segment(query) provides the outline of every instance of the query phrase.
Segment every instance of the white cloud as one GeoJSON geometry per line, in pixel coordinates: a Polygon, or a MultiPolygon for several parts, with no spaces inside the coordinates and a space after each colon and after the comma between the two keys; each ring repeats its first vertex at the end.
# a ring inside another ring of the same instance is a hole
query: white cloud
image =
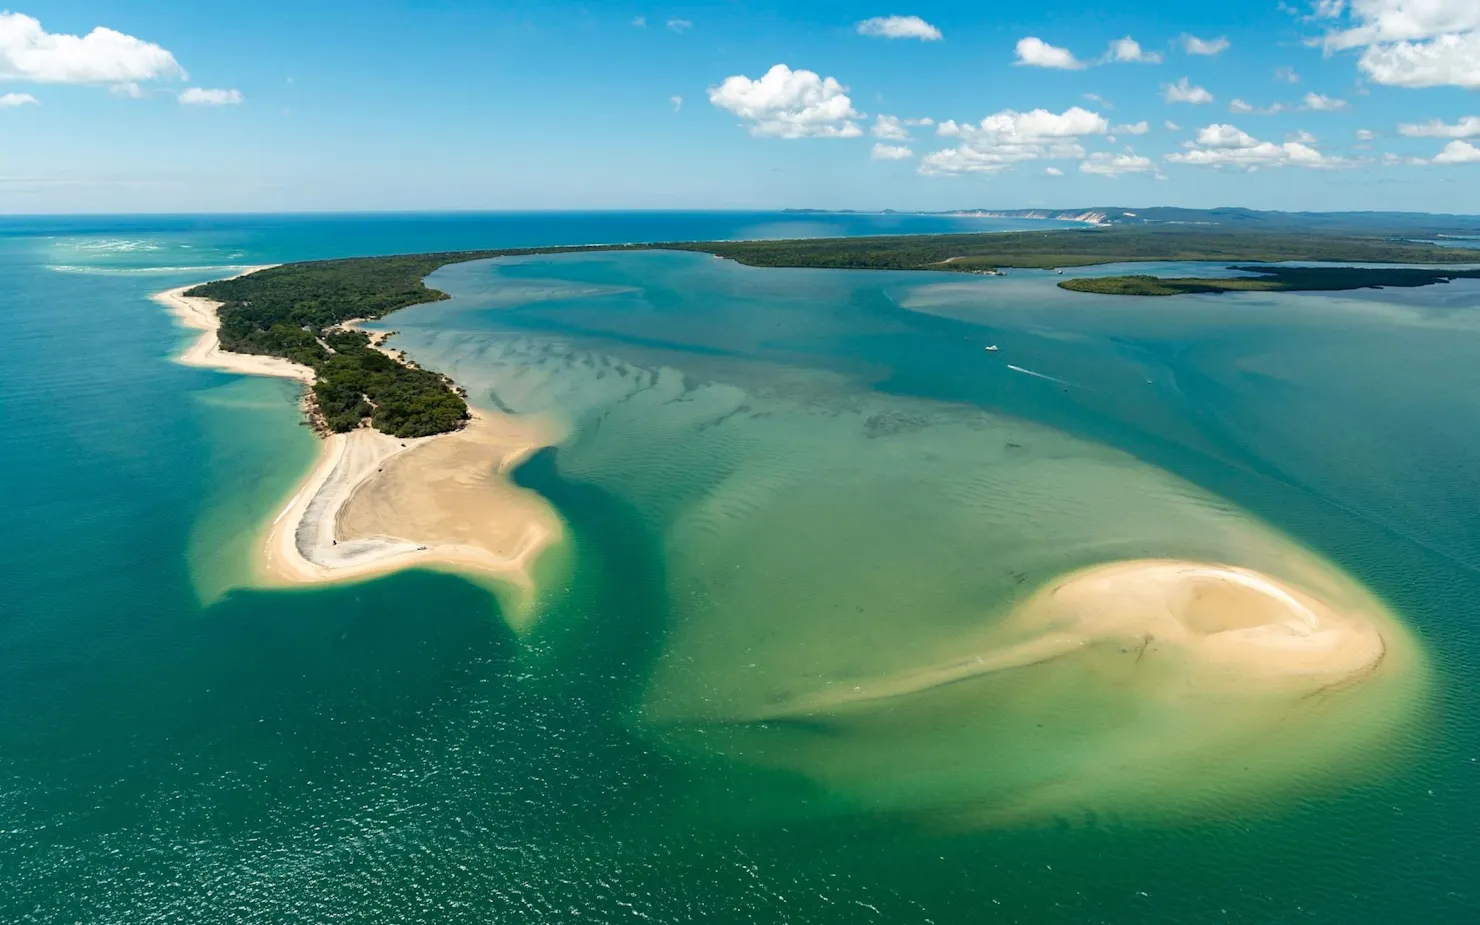
{"type": "Polygon", "coordinates": [[[1398,133],[1408,137],[1467,138],[1480,136],[1480,116],[1468,116],[1460,118],[1454,125],[1447,124],[1437,119],[1433,119],[1426,123],[1415,124],[1405,123],[1398,125],[1398,133]]]}
{"type": "Polygon", "coordinates": [[[864,114],[855,110],[844,86],[832,77],[823,78],[809,70],[793,70],[784,64],[776,64],[760,79],[752,80],[743,75],[727,77],[720,86],[709,88],[708,97],[713,106],[732,112],[748,122],[752,135],[792,139],[806,137],[859,137],[863,132],[853,120],[863,118],[864,114]]]}
{"type": "Polygon", "coordinates": [[[1292,67],[1285,66],[1277,68],[1274,73],[1275,79],[1281,81],[1293,84],[1300,82],[1300,76],[1296,70],[1292,67]]]}
{"type": "Polygon", "coordinates": [[[178,95],[178,100],[181,104],[194,105],[233,105],[242,103],[244,98],[240,91],[233,89],[217,89],[189,88],[178,95]]]}
{"type": "Polygon", "coordinates": [[[907,140],[912,137],[907,127],[918,126],[928,126],[934,124],[934,120],[929,118],[911,119],[901,119],[900,117],[880,114],[875,117],[875,123],[870,129],[870,134],[877,138],[892,140],[907,140]]]}
{"type": "Polygon", "coordinates": [[[1316,9],[1316,17],[1342,21],[1348,28],[1339,28],[1323,37],[1322,43],[1327,50],[1339,50],[1399,41],[1428,39],[1436,36],[1480,30],[1480,7],[1471,0],[1350,0],[1344,3],[1337,0],[1321,0],[1316,9]]]}
{"type": "Polygon", "coordinates": [[[1111,177],[1117,177],[1125,174],[1154,172],[1155,168],[1153,161],[1147,157],[1131,154],[1112,154],[1104,152],[1096,152],[1080,163],[1079,169],[1081,173],[1111,177]]]}
{"type": "Polygon", "coordinates": [[[1455,86],[1471,89],[1480,88],[1480,30],[1463,34],[1447,34],[1425,43],[1402,42],[1386,46],[1372,46],[1365,51],[1359,61],[1359,67],[1374,81],[1381,84],[1413,88],[1441,86],[1455,86]]]}
{"type": "Polygon", "coordinates": [[[1466,141],[1456,139],[1452,141],[1433,159],[1432,163],[1443,165],[1480,163],[1480,148],[1466,141]]]}
{"type": "Polygon", "coordinates": [[[1309,132],[1302,130],[1298,130],[1288,134],[1285,140],[1308,145],[1314,145],[1318,140],[1317,136],[1309,132]]]}
{"type": "Polygon", "coordinates": [[[1019,41],[1015,47],[1016,64],[1037,67],[1074,70],[1083,69],[1086,65],[1075,58],[1073,54],[1066,49],[1053,46],[1036,37],[1029,36],[1019,41]]]}
{"type": "Polygon", "coordinates": [[[677,18],[670,18],[666,23],[667,28],[675,32],[682,33],[692,28],[693,22],[689,20],[677,18]]]}
{"type": "Polygon", "coordinates": [[[140,99],[145,95],[143,89],[139,83],[131,81],[114,85],[109,88],[110,93],[117,96],[134,99],[140,99]]]}
{"type": "Polygon", "coordinates": [[[1241,99],[1235,98],[1229,104],[1230,111],[1237,114],[1272,115],[1282,112],[1285,108],[1284,104],[1277,102],[1261,108],[1253,105],[1241,99]]]}
{"type": "Polygon", "coordinates": [[[1400,156],[1393,153],[1389,152],[1382,155],[1381,162],[1384,166],[1406,165],[1421,166],[1429,163],[1426,159],[1410,156],[1400,156]]]}
{"type": "Polygon", "coordinates": [[[1370,141],[1375,139],[1378,137],[1378,133],[1372,130],[1364,129],[1357,129],[1354,136],[1361,141],[1370,141]]]}
{"type": "Polygon", "coordinates": [[[1456,86],[1480,89],[1480,3],[1468,0],[1321,0],[1316,9],[1316,17],[1334,20],[1332,29],[1319,41],[1328,52],[1363,47],[1357,66],[1371,79],[1382,84],[1406,87],[1456,86]]]}
{"type": "Polygon", "coordinates": [[[1218,37],[1213,39],[1205,40],[1189,34],[1184,34],[1179,38],[1183,48],[1188,54],[1210,56],[1218,55],[1229,48],[1231,43],[1226,37],[1218,37]]]}
{"type": "Polygon", "coordinates": [[[1064,176],[1064,171],[1056,167],[1050,166],[1045,168],[1044,173],[1050,176],[1060,177],[1064,176]]]}
{"type": "Polygon", "coordinates": [[[681,111],[684,100],[682,96],[676,95],[670,97],[670,102],[675,113],[681,111]]]}
{"type": "Polygon", "coordinates": [[[1172,103],[1208,104],[1214,100],[1214,96],[1204,88],[1190,84],[1188,78],[1183,77],[1176,84],[1163,84],[1163,93],[1165,101],[1172,103]]]}
{"type": "Polygon", "coordinates": [[[14,108],[27,105],[39,105],[39,100],[31,94],[23,93],[7,93],[0,96],[0,109],[7,108],[14,108]]]}
{"type": "Polygon", "coordinates": [[[79,84],[116,84],[187,76],[170,52],[159,46],[107,28],[99,27],[84,36],[46,33],[36,18],[17,13],[0,12],[0,81],[11,80],[39,83],[79,84]]]}
{"type": "Polygon", "coordinates": [[[1303,108],[1315,111],[1338,111],[1347,108],[1349,104],[1346,100],[1338,99],[1311,92],[1305,95],[1303,99],[1303,108]]]}
{"type": "Polygon", "coordinates": [[[1107,51],[1105,60],[1118,62],[1135,63],[1161,63],[1162,55],[1158,53],[1145,51],[1130,35],[1111,42],[1107,51]]]}
{"type": "Polygon", "coordinates": [[[1181,131],[1181,126],[1171,120],[1166,120],[1164,123],[1164,128],[1169,131],[1173,132],[1177,132],[1181,131]]]}
{"type": "Polygon", "coordinates": [[[1113,127],[1111,131],[1122,134],[1137,135],[1137,136],[1146,134],[1149,130],[1149,123],[1145,120],[1135,123],[1120,124],[1113,127]]]}
{"type": "Polygon", "coordinates": [[[631,25],[637,28],[647,28],[647,21],[645,16],[639,15],[632,20],[631,25]]]}
{"type": "Polygon", "coordinates": [[[871,158],[875,160],[901,160],[911,158],[914,153],[910,147],[899,145],[887,145],[880,143],[875,143],[872,148],[871,158]]]}
{"type": "Polygon", "coordinates": [[[960,139],[957,147],[931,153],[922,160],[921,172],[931,174],[994,173],[1018,163],[1042,159],[1083,159],[1086,153],[1078,141],[1085,136],[1106,134],[1109,125],[1102,116],[1079,107],[1071,107],[1059,115],[1040,108],[1026,113],[1006,110],[984,118],[979,124],[960,124],[949,120],[938,124],[937,135],[960,139]]]}
{"type": "Polygon", "coordinates": [[[943,38],[940,30],[917,16],[892,16],[875,17],[858,22],[855,29],[860,35],[892,39],[916,39],[924,41],[935,41],[943,38]]]}
{"type": "Polygon", "coordinates": [[[1194,141],[1184,142],[1184,151],[1167,154],[1166,159],[1172,163],[1219,168],[1232,167],[1251,171],[1266,167],[1300,166],[1326,169],[1351,166],[1352,162],[1344,158],[1327,156],[1302,141],[1288,141],[1282,144],[1259,140],[1234,126],[1226,124],[1213,124],[1201,129],[1194,141]]]}
{"type": "Polygon", "coordinates": [[[1091,92],[1087,92],[1082,95],[1084,99],[1095,103],[1106,109],[1115,109],[1114,105],[1109,101],[1097,93],[1091,92]]]}

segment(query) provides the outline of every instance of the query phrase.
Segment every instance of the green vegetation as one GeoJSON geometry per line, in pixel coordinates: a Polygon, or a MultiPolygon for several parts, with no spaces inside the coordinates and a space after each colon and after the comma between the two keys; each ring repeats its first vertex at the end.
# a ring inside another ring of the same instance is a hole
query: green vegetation
{"type": "Polygon", "coordinates": [[[1232,269],[1260,274],[1255,277],[1221,278],[1162,278],[1146,275],[1070,279],[1059,283],[1060,288],[1089,293],[1140,296],[1166,296],[1195,293],[1218,293],[1234,291],[1340,291],[1367,288],[1410,288],[1448,282],[1457,278],[1480,278],[1480,270],[1435,270],[1416,268],[1289,267],[1237,266],[1232,269]]]}
{"type": "Polygon", "coordinates": [[[403,307],[446,299],[447,294],[425,287],[422,278],[445,264],[505,254],[511,251],[364,258],[292,264],[195,287],[187,295],[221,301],[219,338],[228,351],[283,357],[313,369],[317,379],[312,391],[317,423],[334,432],[345,432],[360,426],[367,417],[375,428],[398,437],[419,437],[458,429],[468,418],[467,404],[446,377],[391,358],[373,347],[367,334],[343,326],[349,321],[376,319],[403,307]]]}
{"type": "Polygon", "coordinates": [[[739,242],[710,242],[661,245],[667,248],[708,252],[752,266],[974,271],[1008,268],[1054,268],[1121,262],[1172,261],[1309,261],[1432,264],[1472,263],[1477,260],[1476,252],[1378,237],[1239,232],[1168,227],[1113,227],[1104,229],[1031,232],[739,242]]]}
{"type": "MultiPolygon", "coordinates": [[[[1004,268],[1050,268],[1139,261],[1306,261],[1438,264],[1475,262],[1476,252],[1372,235],[1298,234],[1223,230],[1186,226],[1117,226],[1104,229],[732,242],[689,242],[510,249],[347,259],[292,264],[195,287],[188,294],[221,302],[219,337],[225,350],[282,357],[312,368],[318,378],[313,390],[317,422],[336,432],[350,431],[368,419],[375,428],[405,438],[455,430],[467,420],[467,405],[447,377],[392,358],[376,349],[365,334],[345,326],[349,321],[378,319],[398,309],[448,298],[423,284],[424,277],[448,264],[495,257],[617,250],[682,250],[709,253],[752,266],[984,272],[1004,268]]],[[[1068,280],[1060,285],[1077,291],[1153,295],[1231,290],[1351,289],[1372,286],[1419,286],[1479,273],[1463,271],[1273,268],[1244,268],[1264,275],[1240,280],[1160,280],[1147,276],[1068,280]]]]}

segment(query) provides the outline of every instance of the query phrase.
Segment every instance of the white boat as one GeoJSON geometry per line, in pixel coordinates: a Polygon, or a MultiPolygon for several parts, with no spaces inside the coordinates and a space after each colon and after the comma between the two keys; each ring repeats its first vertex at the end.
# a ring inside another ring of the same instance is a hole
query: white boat
{"type": "Polygon", "coordinates": [[[997,352],[999,349],[997,345],[989,345],[984,348],[988,352],[997,352]]]}

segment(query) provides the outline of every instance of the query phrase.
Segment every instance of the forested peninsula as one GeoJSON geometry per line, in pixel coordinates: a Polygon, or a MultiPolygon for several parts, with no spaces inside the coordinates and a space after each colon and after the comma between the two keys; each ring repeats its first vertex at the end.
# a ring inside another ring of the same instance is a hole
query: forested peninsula
{"type": "MultiPolygon", "coordinates": [[[[314,370],[311,413],[316,424],[332,432],[348,432],[366,423],[397,438],[425,436],[460,429],[468,419],[468,404],[448,377],[380,351],[353,322],[378,319],[401,308],[446,299],[449,295],[426,286],[423,278],[445,265],[489,258],[592,251],[675,250],[704,252],[751,266],[915,270],[979,273],[1015,268],[1058,268],[1122,262],[1169,261],[1312,261],[1443,265],[1478,262],[1476,252],[1380,236],[1269,233],[1141,226],[1088,230],[755,241],[683,242],[506,249],[343,259],[289,264],[192,288],[185,295],[219,302],[220,346],[231,352],[282,357],[314,370]]],[[[1146,295],[1236,290],[1352,289],[1379,286],[1417,286],[1480,275],[1468,270],[1242,267],[1262,277],[1164,280],[1139,276],[1066,280],[1060,285],[1077,291],[1146,295]]]]}

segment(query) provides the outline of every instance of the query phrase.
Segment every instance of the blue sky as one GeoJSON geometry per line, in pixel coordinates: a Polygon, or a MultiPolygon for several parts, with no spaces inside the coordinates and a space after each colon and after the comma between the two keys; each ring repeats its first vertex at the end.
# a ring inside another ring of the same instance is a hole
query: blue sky
{"type": "Polygon", "coordinates": [[[1200,4],[1152,0],[1041,0],[1030,3],[768,1],[691,4],[341,0],[14,1],[0,16],[0,213],[56,212],[808,207],[926,209],[1159,204],[1299,209],[1401,209],[1480,212],[1480,2],[1469,0],[1233,0],[1200,4]]]}

